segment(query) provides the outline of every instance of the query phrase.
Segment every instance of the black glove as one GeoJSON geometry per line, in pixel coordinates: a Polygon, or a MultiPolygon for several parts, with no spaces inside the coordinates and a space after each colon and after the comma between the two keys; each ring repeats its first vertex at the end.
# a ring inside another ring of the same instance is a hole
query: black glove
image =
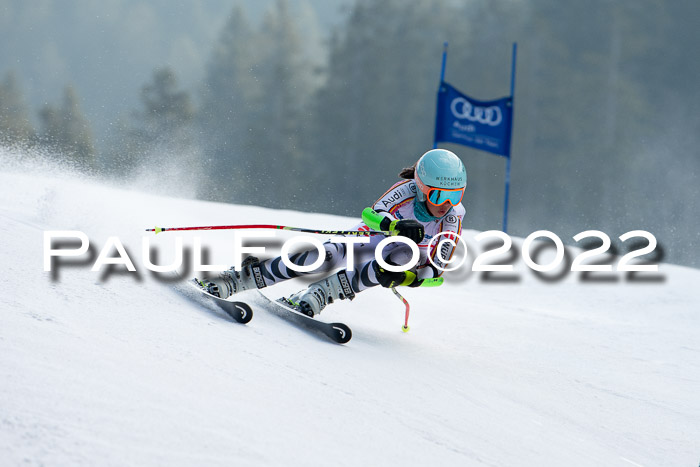
{"type": "Polygon", "coordinates": [[[400,235],[408,238],[418,244],[423,240],[425,234],[423,225],[417,221],[412,219],[406,219],[404,220],[399,220],[391,222],[391,230],[395,230],[400,235]]]}
{"type": "Polygon", "coordinates": [[[386,270],[379,265],[377,261],[373,261],[373,267],[377,280],[382,287],[388,288],[395,287],[400,285],[414,287],[418,287],[423,280],[418,280],[415,274],[410,271],[401,271],[395,272],[386,270]]]}
{"type": "Polygon", "coordinates": [[[423,279],[419,279],[416,277],[409,285],[408,283],[408,287],[414,288],[416,287],[420,287],[424,281],[423,279]]]}

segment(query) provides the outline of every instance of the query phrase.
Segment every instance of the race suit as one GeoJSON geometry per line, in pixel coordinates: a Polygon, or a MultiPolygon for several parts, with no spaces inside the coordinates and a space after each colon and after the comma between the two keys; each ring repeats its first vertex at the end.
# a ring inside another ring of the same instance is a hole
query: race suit
{"type": "MultiPolygon", "coordinates": [[[[392,220],[415,219],[424,226],[425,236],[419,244],[420,258],[414,270],[418,280],[440,276],[446,264],[451,258],[454,252],[454,243],[440,241],[446,238],[457,241],[455,234],[460,235],[465,210],[462,204],[453,207],[445,216],[425,222],[417,219],[414,211],[417,189],[414,180],[404,180],[395,184],[371,206],[376,212],[392,220]],[[442,232],[446,233],[430,245],[432,239],[442,232]],[[441,249],[438,255],[438,245],[441,249]]],[[[355,293],[359,292],[378,285],[373,265],[375,246],[386,237],[380,235],[372,235],[368,243],[354,245],[354,267],[352,271],[344,269],[355,293]]],[[[280,257],[260,262],[262,275],[267,286],[310,273],[300,273],[287,268],[280,257]]],[[[327,272],[346,267],[347,245],[328,241],[323,244],[326,256],[323,266],[312,273],[327,272]]],[[[385,261],[397,265],[407,264],[413,255],[411,249],[403,243],[395,242],[384,247],[382,256],[385,261]]],[[[314,249],[290,256],[290,261],[297,265],[304,266],[312,264],[317,260],[319,252],[314,249]]],[[[371,230],[363,221],[354,227],[354,230],[371,230]]]]}

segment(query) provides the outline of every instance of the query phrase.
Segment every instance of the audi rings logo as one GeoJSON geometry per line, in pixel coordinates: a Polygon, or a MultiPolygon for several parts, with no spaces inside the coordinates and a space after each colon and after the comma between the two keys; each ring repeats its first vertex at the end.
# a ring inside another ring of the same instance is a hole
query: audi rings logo
{"type": "Polygon", "coordinates": [[[453,99],[450,107],[453,114],[456,118],[463,119],[491,126],[498,126],[502,121],[502,114],[501,110],[498,106],[484,107],[474,106],[466,99],[462,97],[453,99]]]}

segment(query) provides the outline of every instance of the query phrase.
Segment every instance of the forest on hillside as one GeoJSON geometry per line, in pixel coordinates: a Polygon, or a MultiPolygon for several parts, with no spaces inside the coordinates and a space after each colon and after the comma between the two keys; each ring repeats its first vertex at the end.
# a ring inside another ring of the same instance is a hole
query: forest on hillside
{"type": "MultiPolygon", "coordinates": [[[[518,44],[514,115],[509,233],[525,236],[540,228],[554,231],[569,244],[572,235],[588,229],[600,229],[614,238],[636,228],[655,233],[668,261],[700,267],[700,156],[696,147],[700,141],[700,62],[693,56],[700,39],[700,2],[648,0],[565,2],[553,0],[355,0],[338,5],[341,20],[325,35],[310,31],[319,26],[312,3],[274,0],[259,20],[252,20],[244,3],[210,2],[222,19],[216,29],[194,2],[146,2],[123,0],[88,5],[84,2],[0,0],[0,103],[0,144],[22,150],[12,153],[61,160],[94,176],[125,181],[148,172],[195,184],[195,195],[201,199],[357,216],[395,181],[397,172],[431,148],[443,42],[449,42],[446,81],[478,100],[493,99],[509,95],[512,43],[518,44]],[[157,43],[195,26],[211,36],[211,41],[177,40],[175,48],[193,69],[185,81],[177,54],[165,58],[154,53],[157,43]],[[38,106],[28,97],[39,79],[49,80],[52,72],[61,77],[60,93],[38,106]],[[113,91],[120,80],[133,79],[130,59],[146,65],[148,73],[131,96],[113,91]],[[87,81],[110,99],[135,103],[125,113],[109,105],[90,107],[96,92],[87,81]],[[148,28],[177,8],[189,16],[168,28],[148,28]],[[124,57],[123,73],[100,74],[107,57],[124,57]]],[[[504,158],[459,146],[445,145],[462,157],[468,169],[465,228],[484,230],[500,228],[503,199],[504,158]]]]}

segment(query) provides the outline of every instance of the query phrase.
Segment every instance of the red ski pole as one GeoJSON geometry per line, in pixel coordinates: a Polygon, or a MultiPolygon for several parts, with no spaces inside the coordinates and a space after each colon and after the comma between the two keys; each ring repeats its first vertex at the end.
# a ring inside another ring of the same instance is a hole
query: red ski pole
{"type": "Polygon", "coordinates": [[[408,321],[410,309],[410,306],[407,300],[397,291],[395,287],[391,287],[392,292],[404,303],[405,307],[405,321],[403,326],[402,327],[402,331],[407,333],[410,329],[408,325],[408,321]]]}
{"type": "Polygon", "coordinates": [[[384,235],[388,236],[392,233],[383,231],[345,230],[330,230],[310,229],[280,225],[262,224],[247,224],[245,225],[230,225],[208,226],[184,227],[156,227],[152,229],[146,229],[146,231],[151,231],[157,234],[161,232],[170,231],[214,230],[258,229],[272,229],[299,232],[304,233],[328,235],[368,236],[375,235],[384,235]]]}

